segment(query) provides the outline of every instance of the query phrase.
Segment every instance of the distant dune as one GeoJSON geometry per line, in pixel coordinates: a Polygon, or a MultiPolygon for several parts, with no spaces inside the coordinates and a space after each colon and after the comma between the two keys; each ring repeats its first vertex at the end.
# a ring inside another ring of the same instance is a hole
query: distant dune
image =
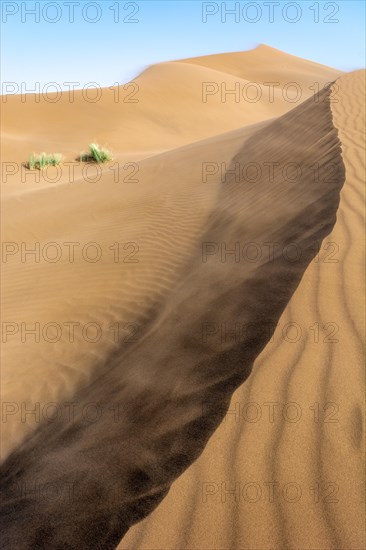
{"type": "Polygon", "coordinates": [[[92,104],[78,91],[72,104],[65,92],[57,103],[10,95],[2,106],[3,162],[9,163],[9,174],[2,183],[3,206],[2,320],[7,323],[3,339],[2,398],[6,405],[2,429],[2,528],[6,548],[108,548],[153,550],[265,549],[358,550],[365,547],[363,462],[364,376],[362,367],[364,335],[364,274],[362,228],[364,221],[364,70],[347,74],[262,46],[248,52],[230,53],[159,64],[144,71],[130,87],[102,90],[102,99],[92,104]],[[115,154],[114,164],[101,167],[97,181],[86,181],[82,166],[77,166],[71,183],[69,164],[92,140],[108,146],[115,154]],[[22,165],[33,151],[61,152],[65,157],[58,180],[41,174],[38,181],[22,165]],[[62,489],[55,501],[27,490],[33,483],[42,488],[51,483],[62,489]],[[102,333],[93,343],[82,329],[90,324],[102,333]],[[82,413],[91,406],[102,412],[95,422],[82,413]],[[73,422],[66,415],[65,402],[76,404],[73,422]],[[45,411],[56,407],[60,416],[49,420],[45,411]],[[120,101],[133,91],[136,103],[120,101]],[[293,101],[293,91],[301,90],[301,100],[293,101]],[[37,251],[27,255],[22,243],[37,251]],[[97,250],[98,260],[85,260],[97,250]],[[46,254],[62,254],[53,262],[46,254]],[[35,327],[39,338],[25,331],[35,327]],[[74,257],[70,260],[70,243],[74,243],[74,257]]]}
{"type": "Polygon", "coordinates": [[[316,89],[340,76],[341,72],[284,53],[265,46],[261,46],[252,51],[220,55],[159,64],[148,68],[131,83],[115,88],[104,88],[100,93],[99,101],[96,90],[65,92],[58,97],[55,93],[41,95],[39,103],[34,94],[27,94],[25,100],[15,95],[9,95],[3,107],[2,126],[4,136],[2,156],[4,161],[24,162],[33,150],[42,150],[46,145],[52,151],[62,151],[70,161],[90,142],[97,139],[108,144],[118,155],[131,154],[144,156],[200,140],[280,115],[297,105],[286,100],[287,96],[292,99],[297,97],[296,89],[289,87],[282,94],[282,86],[294,82],[300,87],[302,100],[312,96],[316,89]],[[239,101],[230,91],[236,87],[239,92],[239,101]],[[244,87],[249,82],[259,83],[257,87],[244,87]],[[222,102],[222,93],[226,90],[227,94],[222,102]],[[273,99],[270,94],[273,88],[273,99]]]}

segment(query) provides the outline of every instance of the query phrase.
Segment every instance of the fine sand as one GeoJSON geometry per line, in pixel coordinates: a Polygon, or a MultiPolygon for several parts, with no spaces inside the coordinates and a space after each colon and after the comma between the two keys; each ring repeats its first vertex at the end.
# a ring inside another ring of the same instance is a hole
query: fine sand
{"type": "Polygon", "coordinates": [[[364,70],[347,74],[261,46],[252,51],[204,57],[156,65],[144,71],[130,88],[104,89],[99,102],[86,101],[81,92],[65,94],[58,101],[10,96],[2,106],[3,203],[2,320],[3,324],[2,379],[3,418],[2,423],[2,526],[6,548],[108,548],[156,550],[286,549],[303,550],[359,550],[365,547],[363,456],[364,394],[363,357],[364,313],[363,228],[364,218],[364,70]],[[110,147],[116,161],[101,168],[76,166],[70,182],[70,164],[91,140],[110,147]],[[29,173],[22,165],[33,151],[61,152],[67,162],[43,175],[29,173]],[[302,97],[295,103],[288,83],[295,83],[302,97]],[[43,490],[50,482],[58,488],[55,500],[43,490]],[[222,96],[222,82],[227,90],[239,89],[242,96],[222,96]],[[254,103],[248,84],[254,82],[261,95],[254,103]],[[133,92],[137,103],[125,102],[125,94],[133,92]],[[269,97],[268,82],[276,82],[273,97],[269,97]],[[203,87],[216,93],[203,99],[203,87]]]}

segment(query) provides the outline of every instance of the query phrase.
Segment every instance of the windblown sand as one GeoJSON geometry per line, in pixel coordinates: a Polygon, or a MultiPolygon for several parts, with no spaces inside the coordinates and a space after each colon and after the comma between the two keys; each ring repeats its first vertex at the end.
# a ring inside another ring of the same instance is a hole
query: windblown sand
{"type": "Polygon", "coordinates": [[[3,162],[17,163],[2,185],[6,263],[3,256],[2,322],[7,324],[2,363],[2,398],[5,404],[2,426],[3,488],[2,520],[6,548],[135,548],[147,550],[314,549],[358,550],[365,547],[363,456],[364,387],[363,362],[364,311],[363,227],[364,219],[364,71],[346,74],[261,46],[255,50],[166,63],[149,68],[137,78],[132,89],[104,90],[101,100],[92,104],[78,92],[72,103],[66,93],[58,102],[10,97],[3,107],[3,162]],[[115,167],[104,166],[93,183],[77,165],[72,183],[68,164],[62,164],[61,178],[51,183],[52,169],[38,180],[19,165],[34,151],[62,152],[69,163],[93,140],[109,147],[115,153],[115,167]],[[203,101],[202,84],[225,82],[229,90],[255,81],[263,92],[259,101],[222,99],[221,90],[203,101]],[[53,262],[21,255],[21,243],[43,248],[52,241],[62,247],[62,257],[53,262]],[[223,245],[232,250],[252,242],[263,254],[256,259],[221,255],[223,245]],[[61,490],[57,500],[18,491],[22,485],[43,487],[52,482],[61,490]],[[52,323],[62,327],[61,337],[53,343],[54,328],[38,339],[24,333],[25,327],[52,323]],[[79,249],[94,241],[103,252],[99,262],[86,261],[79,249]],[[302,91],[301,101],[291,103],[282,92],[288,82],[296,82],[302,91]],[[80,328],[92,322],[103,332],[98,342],[89,342],[80,328]],[[236,170],[251,163],[263,169],[261,177],[237,177],[236,170]],[[97,404],[103,414],[93,423],[81,413],[89,404],[97,404]],[[61,417],[50,420],[42,414],[50,403],[56,403],[61,417]],[[65,415],[65,402],[76,403],[73,422],[65,415]],[[64,243],[79,243],[72,262],[64,243]],[[268,82],[279,82],[271,101],[268,97],[268,82]],[[21,414],[39,403],[40,416],[21,414]],[[120,100],[135,91],[136,104],[120,100]],[[269,260],[268,243],[277,243],[269,260]],[[71,342],[70,323],[78,323],[71,342]],[[292,251],[300,250],[301,256],[293,260],[292,251]],[[74,487],[72,499],[64,487],[74,487]],[[273,166],[271,178],[263,168],[273,166]],[[117,262],[115,243],[121,243],[117,262]],[[122,331],[117,343],[115,326],[122,331]]]}

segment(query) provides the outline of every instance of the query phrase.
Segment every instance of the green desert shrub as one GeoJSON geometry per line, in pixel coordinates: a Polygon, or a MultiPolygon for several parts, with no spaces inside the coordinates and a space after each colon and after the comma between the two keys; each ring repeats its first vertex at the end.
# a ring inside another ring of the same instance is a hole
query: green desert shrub
{"type": "Polygon", "coordinates": [[[47,154],[43,152],[39,154],[33,153],[30,158],[27,164],[27,167],[32,170],[37,169],[41,170],[47,166],[56,166],[61,162],[62,158],[62,154],[47,154]]]}
{"type": "Polygon", "coordinates": [[[89,145],[89,153],[82,153],[79,158],[80,161],[85,162],[89,162],[104,163],[113,160],[112,154],[107,150],[103,148],[96,144],[93,143],[89,145]]]}

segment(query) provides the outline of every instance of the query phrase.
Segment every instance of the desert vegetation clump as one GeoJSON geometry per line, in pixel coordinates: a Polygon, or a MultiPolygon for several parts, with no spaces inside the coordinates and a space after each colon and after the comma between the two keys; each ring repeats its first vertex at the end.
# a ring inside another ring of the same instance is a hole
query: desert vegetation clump
{"type": "Polygon", "coordinates": [[[62,159],[62,155],[54,153],[50,154],[43,152],[39,154],[34,153],[30,156],[29,160],[26,166],[31,170],[38,169],[40,170],[48,166],[54,166],[59,165],[62,159]]]}
{"type": "Polygon", "coordinates": [[[99,164],[107,162],[113,160],[112,154],[107,150],[92,142],[89,146],[89,151],[86,153],[81,153],[79,160],[83,162],[95,162],[99,164]]]}

